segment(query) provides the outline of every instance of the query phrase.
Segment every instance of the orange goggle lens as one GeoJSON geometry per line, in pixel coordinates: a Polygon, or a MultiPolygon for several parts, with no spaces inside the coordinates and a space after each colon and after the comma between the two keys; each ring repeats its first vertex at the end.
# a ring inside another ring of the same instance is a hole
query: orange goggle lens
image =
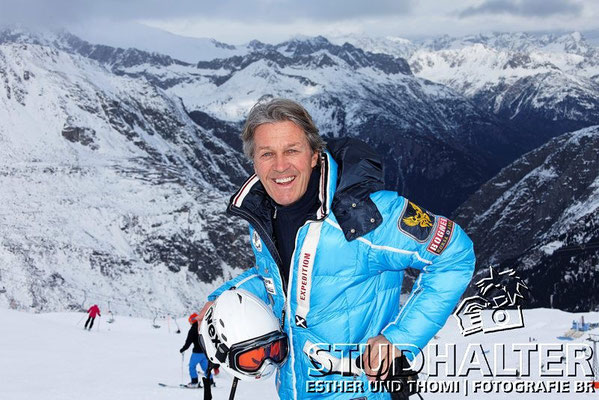
{"type": "Polygon", "coordinates": [[[276,363],[280,363],[285,359],[287,351],[287,342],[285,338],[247,351],[246,351],[238,355],[237,360],[237,364],[240,369],[247,372],[254,372],[259,370],[265,360],[270,359],[276,363]]]}

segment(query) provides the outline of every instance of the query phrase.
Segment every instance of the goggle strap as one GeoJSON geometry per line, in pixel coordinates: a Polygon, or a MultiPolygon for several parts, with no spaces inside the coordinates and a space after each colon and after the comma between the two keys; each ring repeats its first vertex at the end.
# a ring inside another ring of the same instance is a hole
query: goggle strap
{"type": "Polygon", "coordinates": [[[223,343],[222,343],[217,346],[215,357],[218,360],[223,364],[229,352],[229,348],[223,343]]]}

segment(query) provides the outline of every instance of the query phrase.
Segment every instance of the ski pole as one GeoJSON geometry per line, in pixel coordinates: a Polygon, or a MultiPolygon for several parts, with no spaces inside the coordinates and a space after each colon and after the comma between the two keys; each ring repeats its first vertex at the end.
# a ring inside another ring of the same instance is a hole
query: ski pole
{"type": "Polygon", "coordinates": [[[235,395],[236,390],[239,379],[236,376],[233,381],[230,393],[229,400],[233,400],[235,395]]]}
{"type": "Polygon", "coordinates": [[[78,326],[84,318],[85,318],[86,314],[84,314],[77,323],[76,326],[78,326]]]}
{"type": "Polygon", "coordinates": [[[212,372],[213,367],[211,362],[209,360],[208,365],[208,366],[205,372],[205,376],[201,378],[204,384],[204,400],[212,400],[211,385],[211,379],[210,379],[212,372]]]}
{"type": "Polygon", "coordinates": [[[181,353],[181,382],[184,382],[184,353],[185,352],[181,353]]]}

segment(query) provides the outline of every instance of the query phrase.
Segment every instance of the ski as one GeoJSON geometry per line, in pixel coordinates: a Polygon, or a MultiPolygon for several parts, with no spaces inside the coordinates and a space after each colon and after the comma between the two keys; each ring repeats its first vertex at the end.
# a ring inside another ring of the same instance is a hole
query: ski
{"type": "Polygon", "coordinates": [[[170,388],[190,389],[201,389],[202,387],[203,386],[193,387],[189,387],[184,384],[175,385],[171,385],[163,383],[159,383],[157,384],[161,387],[170,388]]]}

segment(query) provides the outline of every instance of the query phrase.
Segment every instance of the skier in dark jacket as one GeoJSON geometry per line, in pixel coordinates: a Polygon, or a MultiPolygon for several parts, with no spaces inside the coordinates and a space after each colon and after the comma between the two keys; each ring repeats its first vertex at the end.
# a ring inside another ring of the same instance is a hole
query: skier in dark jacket
{"type": "Polygon", "coordinates": [[[93,325],[95,320],[96,316],[101,316],[99,307],[95,304],[93,306],[89,308],[87,312],[88,312],[89,316],[84,326],[84,329],[87,329],[91,331],[93,325]],[[89,323],[89,328],[88,326],[89,323]]]}
{"type": "MultiPolygon", "coordinates": [[[[186,385],[189,387],[203,387],[198,381],[197,365],[199,364],[204,372],[204,373],[208,373],[208,364],[209,362],[206,357],[204,349],[200,342],[198,330],[200,319],[196,313],[194,313],[189,316],[188,320],[191,325],[184,346],[180,349],[180,353],[184,352],[193,344],[192,354],[189,361],[189,373],[192,381],[186,385]]],[[[205,377],[208,382],[213,383],[211,374],[207,374],[205,377]]]]}

